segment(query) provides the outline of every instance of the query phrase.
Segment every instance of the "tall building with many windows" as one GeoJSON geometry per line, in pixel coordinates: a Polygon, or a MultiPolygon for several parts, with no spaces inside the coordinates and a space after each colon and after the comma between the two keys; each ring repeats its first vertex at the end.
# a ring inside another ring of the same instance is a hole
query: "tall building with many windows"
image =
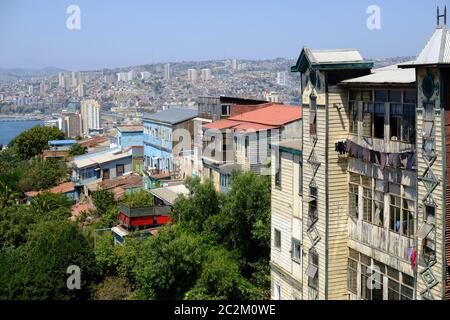
{"type": "Polygon", "coordinates": [[[296,181],[295,174],[295,152],[283,145],[272,161],[278,164],[273,182],[272,221],[272,299],[337,300],[438,300],[450,298],[450,212],[448,172],[450,136],[446,133],[450,124],[450,45],[450,32],[446,25],[437,28],[418,57],[412,62],[376,69],[355,50],[311,50],[305,47],[292,71],[301,73],[304,124],[302,153],[301,201],[301,209],[295,209],[291,181],[296,181]],[[276,203],[287,203],[292,210],[282,210],[276,203]]]}
{"type": "Polygon", "coordinates": [[[101,105],[95,100],[89,99],[91,100],[83,100],[81,103],[82,130],[84,135],[89,135],[90,130],[96,130],[101,129],[100,116],[101,105]]]}

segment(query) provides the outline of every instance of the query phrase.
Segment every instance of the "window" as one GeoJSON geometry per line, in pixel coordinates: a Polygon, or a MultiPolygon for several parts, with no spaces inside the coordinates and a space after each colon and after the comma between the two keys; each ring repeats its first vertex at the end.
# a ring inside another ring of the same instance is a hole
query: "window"
{"type": "Polygon", "coordinates": [[[374,194],[374,208],[375,210],[374,215],[374,219],[373,223],[378,226],[383,227],[384,225],[384,194],[383,192],[375,191],[374,194]]]}
{"type": "Polygon", "coordinates": [[[125,174],[124,165],[122,164],[118,164],[120,165],[116,165],[116,176],[119,177],[123,176],[124,172],[125,174]]]}
{"type": "Polygon", "coordinates": [[[275,284],[274,293],[274,300],[280,300],[281,298],[281,286],[279,284],[275,284]]]}
{"type": "Polygon", "coordinates": [[[312,136],[316,136],[317,134],[317,102],[316,97],[311,97],[310,100],[311,100],[310,111],[310,135],[312,136]]]}
{"type": "Polygon", "coordinates": [[[403,199],[402,220],[402,234],[407,237],[413,237],[415,232],[415,220],[414,216],[415,208],[415,202],[411,200],[405,199],[403,199]]]}
{"type": "Polygon", "coordinates": [[[351,249],[350,248],[348,263],[348,275],[347,282],[348,290],[353,293],[357,295],[357,287],[358,269],[359,253],[351,249]]]}
{"type": "Polygon", "coordinates": [[[229,116],[230,114],[230,105],[222,105],[222,116],[229,116]]]}
{"type": "Polygon", "coordinates": [[[384,268],[382,264],[378,263],[370,264],[371,260],[368,256],[368,261],[364,262],[361,258],[361,298],[364,300],[383,300],[383,274],[378,271],[383,272],[384,268]]]}
{"type": "Polygon", "coordinates": [[[436,208],[434,205],[430,204],[425,204],[424,208],[425,216],[425,220],[427,223],[434,224],[436,221],[436,208]]]}
{"type": "Polygon", "coordinates": [[[423,133],[423,148],[427,157],[430,158],[434,155],[434,137],[435,133],[434,112],[434,103],[425,103],[424,108],[425,110],[424,114],[423,133]]]}
{"type": "Polygon", "coordinates": [[[407,237],[413,237],[415,233],[415,208],[416,204],[415,200],[412,195],[408,195],[406,188],[401,186],[397,184],[389,183],[390,196],[390,215],[389,219],[390,223],[390,230],[397,233],[407,237]],[[403,193],[401,193],[402,187],[403,189],[403,193]]]}
{"type": "Polygon", "coordinates": [[[300,159],[299,162],[299,195],[302,196],[303,194],[303,166],[302,159],[300,159]]]}
{"type": "Polygon", "coordinates": [[[385,108],[384,103],[375,103],[374,108],[374,138],[383,139],[384,139],[384,133],[385,113],[385,108]]]}
{"type": "Polygon", "coordinates": [[[292,240],[292,260],[298,263],[301,263],[301,246],[300,241],[294,238],[292,240]]]}
{"type": "Polygon", "coordinates": [[[403,110],[403,121],[402,141],[409,143],[414,144],[416,139],[416,111],[417,97],[415,91],[404,91],[403,110]]]}
{"type": "Polygon", "coordinates": [[[392,103],[390,106],[390,136],[391,140],[398,141],[400,141],[402,136],[401,130],[403,126],[403,108],[402,104],[396,103],[392,103]]]}
{"type": "Polygon", "coordinates": [[[359,215],[359,190],[360,176],[355,174],[350,174],[349,195],[349,213],[350,217],[357,219],[358,219],[359,215]]]}
{"type": "Polygon", "coordinates": [[[281,188],[281,173],[282,159],[281,152],[277,152],[276,155],[276,166],[275,181],[275,185],[277,188],[281,188]]]}
{"type": "Polygon", "coordinates": [[[310,193],[309,212],[308,211],[309,218],[308,225],[310,226],[318,220],[318,211],[317,198],[318,194],[317,193],[318,191],[316,186],[310,186],[310,193]]]}
{"type": "Polygon", "coordinates": [[[400,193],[401,186],[397,184],[389,183],[390,199],[390,230],[399,233],[401,225],[400,221],[401,203],[401,191],[400,193]]]}
{"type": "Polygon", "coordinates": [[[226,174],[221,174],[220,177],[220,181],[221,185],[223,188],[227,188],[229,187],[230,175],[226,174]]]}
{"type": "Polygon", "coordinates": [[[281,250],[281,231],[277,230],[279,229],[274,229],[274,247],[280,250],[281,250]]]}
{"type": "Polygon", "coordinates": [[[352,134],[356,136],[358,135],[358,118],[359,114],[358,102],[354,101],[350,101],[349,104],[349,119],[350,121],[349,126],[349,130],[350,134],[352,134]]]}
{"type": "Polygon", "coordinates": [[[308,279],[308,285],[309,287],[317,290],[318,288],[319,282],[318,284],[319,279],[318,270],[319,262],[319,258],[317,253],[314,249],[309,252],[309,263],[307,271],[308,279]]]}
{"type": "Polygon", "coordinates": [[[362,176],[363,192],[363,220],[369,223],[372,223],[372,179],[364,176],[362,176]]]}
{"type": "Polygon", "coordinates": [[[401,225],[400,220],[401,202],[401,198],[397,196],[393,195],[390,195],[390,230],[396,232],[396,233],[400,233],[400,229],[401,225]]]}
{"type": "Polygon", "coordinates": [[[245,158],[248,159],[249,155],[249,136],[245,136],[245,158]]]}
{"type": "Polygon", "coordinates": [[[216,154],[216,138],[215,136],[211,136],[211,149],[212,147],[211,156],[213,158],[215,158],[216,154]]]}
{"type": "Polygon", "coordinates": [[[364,103],[363,106],[363,116],[362,131],[363,129],[362,136],[367,137],[371,138],[372,136],[372,130],[373,116],[374,104],[372,103],[364,103]]]}

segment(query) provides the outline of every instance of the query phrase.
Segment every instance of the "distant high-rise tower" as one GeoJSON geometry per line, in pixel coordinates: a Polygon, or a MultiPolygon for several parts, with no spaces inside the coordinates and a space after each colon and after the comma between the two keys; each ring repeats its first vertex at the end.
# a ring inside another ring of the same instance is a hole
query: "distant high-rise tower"
{"type": "Polygon", "coordinates": [[[34,89],[33,85],[29,85],[28,88],[28,93],[31,97],[33,94],[34,89]]]}
{"type": "Polygon", "coordinates": [[[198,71],[195,69],[189,69],[188,72],[188,81],[197,81],[198,75],[198,71]]]}
{"type": "Polygon", "coordinates": [[[170,73],[170,64],[165,64],[164,69],[164,79],[167,81],[171,80],[170,79],[171,74],[170,73]]]}
{"type": "Polygon", "coordinates": [[[287,82],[287,72],[278,72],[277,75],[277,84],[283,86],[285,86],[287,82]]]}
{"type": "Polygon", "coordinates": [[[201,72],[201,78],[203,81],[207,81],[211,80],[212,76],[211,75],[211,69],[202,69],[201,72]]]}
{"type": "Polygon", "coordinates": [[[65,85],[65,77],[64,73],[60,72],[58,75],[58,81],[59,87],[64,87],[65,85]]]}
{"type": "Polygon", "coordinates": [[[81,103],[82,129],[84,135],[89,135],[89,130],[96,129],[100,129],[100,111],[101,107],[99,103],[95,100],[83,100],[81,103]]]}
{"type": "Polygon", "coordinates": [[[48,89],[47,85],[45,81],[42,81],[40,84],[40,95],[43,96],[47,93],[47,89],[48,89]]]}
{"type": "Polygon", "coordinates": [[[237,59],[233,59],[232,62],[232,68],[233,70],[237,70],[238,68],[238,63],[237,59]]]}
{"type": "Polygon", "coordinates": [[[82,98],[85,96],[86,86],[82,83],[80,83],[78,87],[78,95],[81,99],[82,98]]]}

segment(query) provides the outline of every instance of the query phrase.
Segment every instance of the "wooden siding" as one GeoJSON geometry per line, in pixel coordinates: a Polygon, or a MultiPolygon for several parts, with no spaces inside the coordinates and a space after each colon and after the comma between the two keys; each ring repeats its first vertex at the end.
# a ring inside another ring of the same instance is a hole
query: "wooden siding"
{"type": "Polygon", "coordinates": [[[348,187],[347,162],[346,158],[342,158],[335,150],[335,143],[345,140],[348,136],[348,121],[346,109],[348,105],[347,100],[347,90],[336,87],[330,87],[328,97],[328,132],[329,136],[328,151],[328,195],[329,193],[328,223],[328,300],[341,300],[346,298],[347,290],[347,264],[348,242],[348,227],[347,223],[348,213],[348,187]]]}

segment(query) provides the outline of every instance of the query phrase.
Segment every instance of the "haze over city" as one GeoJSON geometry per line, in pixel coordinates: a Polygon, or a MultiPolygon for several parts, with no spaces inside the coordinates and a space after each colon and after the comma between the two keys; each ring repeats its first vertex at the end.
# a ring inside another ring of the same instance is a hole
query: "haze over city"
{"type": "Polygon", "coordinates": [[[305,45],[316,48],[358,48],[365,58],[382,58],[398,56],[413,56],[422,46],[433,26],[436,5],[443,5],[445,1],[369,0],[347,0],[344,7],[341,2],[332,0],[316,1],[281,0],[213,1],[205,0],[131,1],[43,0],[34,1],[18,0],[0,0],[0,37],[2,41],[0,53],[0,68],[39,68],[51,66],[69,70],[89,70],[165,62],[210,60],[235,58],[248,59],[296,58],[300,49],[305,45]],[[81,30],[67,30],[66,25],[67,15],[66,8],[73,4],[81,8],[81,30]],[[369,30],[366,26],[367,15],[366,10],[373,3],[381,8],[381,30],[369,30]],[[398,39],[409,39],[400,46],[397,45],[398,39]],[[430,27],[420,27],[419,21],[430,27]]]}

